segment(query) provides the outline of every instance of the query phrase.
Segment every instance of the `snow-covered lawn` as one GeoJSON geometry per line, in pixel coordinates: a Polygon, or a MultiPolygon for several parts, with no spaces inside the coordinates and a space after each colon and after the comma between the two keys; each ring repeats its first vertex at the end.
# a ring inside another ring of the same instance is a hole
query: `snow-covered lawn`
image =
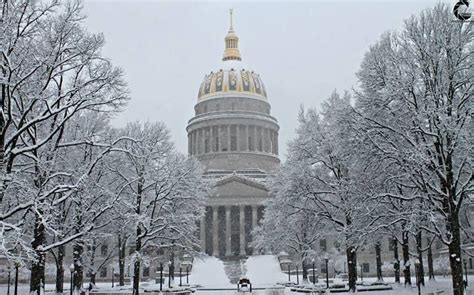
{"type": "MultiPolygon", "coordinates": [[[[195,258],[189,280],[192,285],[198,285],[206,289],[222,289],[220,290],[197,290],[195,294],[202,295],[232,295],[236,294],[235,285],[230,283],[224,269],[224,263],[217,258],[208,256],[201,258],[195,258]]],[[[268,288],[274,286],[279,282],[288,282],[288,276],[281,271],[276,257],[271,255],[251,256],[245,263],[247,271],[245,276],[249,278],[255,288],[268,288]]],[[[422,294],[443,290],[443,295],[451,294],[451,279],[448,275],[447,277],[436,277],[436,281],[429,281],[426,277],[427,286],[422,289],[422,294]]],[[[384,279],[385,282],[393,284],[393,290],[387,291],[381,291],[366,293],[369,295],[373,294],[394,295],[410,295],[417,294],[417,289],[413,286],[395,285],[393,276],[384,279]]],[[[270,295],[283,294],[287,295],[302,294],[302,293],[291,292],[288,288],[277,292],[268,290],[254,290],[253,295],[270,295]]],[[[29,286],[25,284],[19,285],[19,295],[28,295],[29,286]]],[[[469,278],[470,285],[467,295],[474,295],[474,277],[472,274],[469,278]]],[[[110,289],[111,282],[97,283],[98,287],[104,289],[110,289]]],[[[54,289],[54,284],[46,284],[47,294],[52,294],[54,289]]],[[[7,289],[6,285],[0,285],[0,295],[7,295],[7,289]]],[[[368,284],[376,280],[375,278],[364,278],[363,282],[368,284]]],[[[149,282],[145,282],[141,285],[146,288],[154,288],[149,282]]],[[[65,282],[65,295],[69,294],[69,284],[65,282]]],[[[293,275],[290,280],[296,281],[296,277],[293,275]]],[[[10,294],[14,294],[12,285],[10,294]]],[[[342,295],[346,295],[350,293],[337,293],[342,295]]],[[[320,282],[324,282],[324,278],[320,278],[320,282]]],[[[300,276],[300,284],[303,278],[300,276]]],[[[415,278],[411,279],[415,282],[415,278]]]]}
{"type": "MultiPolygon", "coordinates": [[[[449,276],[444,278],[440,277],[435,281],[428,282],[426,288],[422,288],[422,294],[426,294],[435,290],[444,290],[443,295],[447,295],[451,294],[451,284],[449,276]]],[[[417,294],[416,288],[405,287],[402,285],[395,285],[393,290],[389,291],[382,291],[376,292],[376,294],[389,295],[413,295],[417,294]]],[[[194,294],[203,295],[235,295],[236,291],[198,291],[194,294]]],[[[19,295],[28,295],[29,285],[23,284],[19,286],[19,295]]],[[[474,276],[470,276],[469,279],[472,283],[468,288],[468,295],[474,295],[474,276]]],[[[274,295],[266,290],[259,290],[252,293],[256,295],[274,295]]],[[[7,295],[7,285],[0,285],[0,295],[7,295]]],[[[301,293],[295,293],[286,289],[283,294],[290,295],[303,294],[301,293]]],[[[104,287],[110,287],[112,283],[100,283],[97,285],[104,287]]],[[[55,285],[47,283],[46,288],[48,290],[53,290],[55,285]]],[[[364,291],[363,294],[371,295],[375,295],[374,291],[366,293],[364,291]]],[[[206,274],[212,279],[218,277],[213,277],[213,273],[206,274]]],[[[342,295],[347,295],[350,293],[336,293],[342,295]]],[[[387,278],[386,281],[390,281],[394,278],[387,278]]],[[[13,294],[13,286],[12,286],[10,294],[13,294]]],[[[234,287],[227,282],[227,286],[234,287]]],[[[67,295],[69,290],[64,293],[67,295]]]]}
{"type": "Polygon", "coordinates": [[[287,276],[281,271],[279,263],[276,257],[272,255],[262,255],[258,256],[250,256],[246,262],[247,270],[246,277],[248,277],[253,285],[253,286],[258,287],[264,287],[273,286],[280,282],[287,282],[287,276]]]}
{"type": "Polygon", "coordinates": [[[222,261],[215,257],[208,256],[201,258],[195,258],[193,264],[193,268],[189,277],[191,285],[199,285],[208,288],[231,288],[234,286],[230,282],[226,274],[224,269],[224,265],[222,261]]]}

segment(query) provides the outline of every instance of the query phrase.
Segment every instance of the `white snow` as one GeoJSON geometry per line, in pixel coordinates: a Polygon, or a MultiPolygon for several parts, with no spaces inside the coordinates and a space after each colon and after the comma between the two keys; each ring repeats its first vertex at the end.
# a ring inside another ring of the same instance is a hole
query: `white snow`
{"type": "Polygon", "coordinates": [[[253,256],[249,257],[246,263],[247,272],[246,277],[248,277],[254,287],[264,287],[273,286],[279,282],[283,282],[287,281],[287,276],[281,271],[279,263],[276,257],[272,255],[261,255],[257,256],[253,256]]]}
{"type": "Polygon", "coordinates": [[[189,277],[190,281],[193,285],[199,285],[206,288],[230,288],[234,287],[230,282],[225,272],[223,262],[217,258],[208,256],[203,258],[196,258],[194,259],[192,271],[189,277]]]}

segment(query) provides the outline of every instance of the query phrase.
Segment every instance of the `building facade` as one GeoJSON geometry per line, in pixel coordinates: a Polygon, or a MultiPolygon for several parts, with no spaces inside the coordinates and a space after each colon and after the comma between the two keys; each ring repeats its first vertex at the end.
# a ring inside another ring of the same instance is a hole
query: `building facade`
{"type": "Polygon", "coordinates": [[[187,128],[189,154],[198,158],[205,168],[205,176],[214,185],[206,205],[206,213],[200,224],[200,237],[202,249],[210,255],[230,257],[250,255],[253,251],[249,245],[251,241],[251,231],[257,224],[263,213],[263,202],[270,197],[269,191],[265,184],[268,175],[274,173],[280,162],[278,156],[278,136],[279,126],[277,120],[269,114],[271,108],[263,82],[257,73],[244,67],[238,46],[239,39],[234,32],[231,13],[230,29],[225,37],[225,49],[221,67],[205,76],[198,91],[198,100],[195,106],[195,116],[189,120],[187,128]]]}

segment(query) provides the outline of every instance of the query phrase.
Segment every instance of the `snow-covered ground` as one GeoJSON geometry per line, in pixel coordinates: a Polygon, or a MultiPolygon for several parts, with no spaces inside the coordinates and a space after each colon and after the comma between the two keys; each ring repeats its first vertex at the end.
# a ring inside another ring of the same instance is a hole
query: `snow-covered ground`
{"type": "MultiPolygon", "coordinates": [[[[194,294],[203,295],[234,295],[238,293],[234,290],[236,286],[230,283],[224,269],[224,263],[217,258],[213,257],[194,258],[193,270],[189,277],[191,285],[199,285],[206,289],[222,289],[220,290],[199,290],[194,294]]],[[[276,257],[271,255],[250,256],[245,263],[246,272],[245,276],[249,278],[255,288],[268,287],[274,286],[279,282],[286,282],[288,279],[287,275],[281,272],[278,262],[276,257]]],[[[451,278],[438,276],[435,281],[429,281],[426,277],[427,286],[421,289],[423,294],[439,290],[444,290],[443,295],[451,294],[451,278]]],[[[417,294],[417,289],[412,286],[397,285],[393,284],[394,289],[389,291],[378,291],[377,294],[388,295],[412,295],[417,294]]],[[[277,291],[267,290],[257,290],[252,293],[255,295],[293,295],[302,293],[293,293],[288,289],[277,291]]],[[[29,287],[26,283],[19,286],[19,295],[28,295],[29,287]]],[[[470,285],[467,294],[474,295],[474,277],[472,274],[469,278],[470,285]]],[[[100,288],[104,288],[108,289],[112,286],[110,282],[96,284],[100,288]]],[[[0,285],[0,295],[7,295],[7,289],[6,285],[0,285]]],[[[47,294],[51,294],[54,289],[54,284],[46,284],[47,294]]],[[[389,283],[394,283],[394,277],[388,277],[383,280],[389,283]]],[[[364,278],[365,283],[373,282],[376,278],[364,278]]],[[[65,282],[65,294],[69,294],[69,284],[65,282]]],[[[296,282],[296,277],[292,275],[291,280],[296,282]]],[[[14,294],[12,285],[10,294],[14,294]]],[[[337,293],[342,295],[346,295],[350,293],[337,293]]],[[[376,292],[369,292],[368,295],[376,292]]],[[[300,282],[302,282],[302,277],[300,277],[300,282]]],[[[414,283],[416,278],[412,278],[414,283]]]]}
{"type": "Polygon", "coordinates": [[[208,256],[201,258],[195,258],[193,264],[193,268],[191,273],[189,277],[190,279],[190,283],[194,285],[198,285],[202,286],[206,288],[232,288],[233,286],[230,282],[226,274],[224,269],[224,265],[222,261],[215,257],[208,256]]]}
{"type": "Polygon", "coordinates": [[[246,262],[247,271],[246,275],[250,280],[254,287],[264,287],[273,286],[280,282],[287,282],[287,276],[281,271],[279,263],[276,257],[272,255],[261,255],[257,256],[250,256],[246,262]]]}

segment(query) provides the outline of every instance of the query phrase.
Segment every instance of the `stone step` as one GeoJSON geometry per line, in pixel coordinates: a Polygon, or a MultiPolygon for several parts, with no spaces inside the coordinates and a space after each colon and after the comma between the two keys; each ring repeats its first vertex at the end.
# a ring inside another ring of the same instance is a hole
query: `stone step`
{"type": "Polygon", "coordinates": [[[241,258],[243,259],[236,258],[238,259],[227,259],[223,260],[224,265],[224,269],[227,276],[232,284],[237,284],[238,280],[245,275],[247,271],[246,266],[245,264],[247,259],[245,258],[241,258]]]}

